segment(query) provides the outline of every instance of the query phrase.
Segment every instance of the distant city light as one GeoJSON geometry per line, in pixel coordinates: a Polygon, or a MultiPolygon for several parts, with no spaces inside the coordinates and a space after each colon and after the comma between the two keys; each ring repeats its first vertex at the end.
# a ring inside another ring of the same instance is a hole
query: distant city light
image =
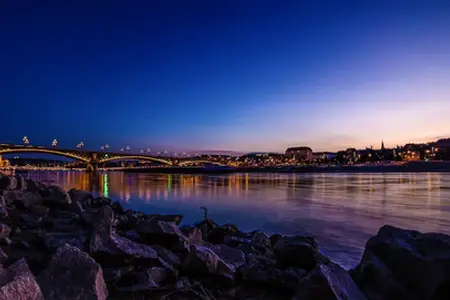
{"type": "Polygon", "coordinates": [[[55,138],[52,142],[52,146],[55,147],[57,146],[57,141],[55,138]]]}

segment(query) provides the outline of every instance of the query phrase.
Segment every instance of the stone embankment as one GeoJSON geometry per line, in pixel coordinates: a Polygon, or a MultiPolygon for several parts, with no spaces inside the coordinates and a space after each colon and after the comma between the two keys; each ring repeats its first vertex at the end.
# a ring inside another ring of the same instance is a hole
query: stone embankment
{"type": "Polygon", "coordinates": [[[374,300],[386,299],[435,300],[450,299],[450,237],[438,234],[423,234],[387,226],[382,227],[377,235],[369,240],[361,262],[355,269],[348,272],[321,254],[314,237],[273,235],[269,237],[263,232],[242,232],[233,224],[219,225],[212,220],[206,219],[192,226],[180,226],[183,216],[150,214],[123,209],[119,203],[78,190],[65,191],[55,185],[46,185],[16,176],[0,175],[0,299],[48,299],[52,300],[89,299],[240,299],[355,300],[365,299],[374,300]]]}

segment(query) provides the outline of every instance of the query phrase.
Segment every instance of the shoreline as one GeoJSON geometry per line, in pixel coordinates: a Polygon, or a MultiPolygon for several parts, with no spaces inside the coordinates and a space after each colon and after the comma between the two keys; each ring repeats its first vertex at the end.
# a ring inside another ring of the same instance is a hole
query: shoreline
{"type": "Polygon", "coordinates": [[[426,234],[385,225],[367,243],[361,262],[354,269],[347,271],[322,254],[315,237],[302,235],[286,236],[275,234],[269,236],[262,231],[242,232],[235,224],[218,224],[209,218],[206,207],[204,218],[195,224],[180,226],[183,215],[146,214],[139,211],[124,210],[119,202],[112,202],[109,198],[95,197],[91,193],[74,189],[66,191],[55,185],[47,185],[17,176],[8,176],[0,174],[0,257],[3,269],[0,273],[0,294],[6,299],[107,299],[227,299],[290,299],[347,300],[380,299],[449,299],[448,281],[450,277],[450,236],[439,234],[426,234]]]}
{"type": "Polygon", "coordinates": [[[220,174],[243,173],[328,173],[413,173],[436,172],[450,172],[450,162],[411,162],[400,165],[378,165],[356,166],[342,166],[344,165],[327,167],[317,166],[304,166],[282,167],[247,167],[225,168],[182,167],[175,167],[126,169],[122,170],[123,172],[134,173],[156,173],[189,174],[220,174]]]}

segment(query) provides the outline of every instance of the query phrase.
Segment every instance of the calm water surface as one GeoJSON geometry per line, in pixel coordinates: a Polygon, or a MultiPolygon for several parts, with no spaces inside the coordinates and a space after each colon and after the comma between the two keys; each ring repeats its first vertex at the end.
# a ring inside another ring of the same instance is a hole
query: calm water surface
{"type": "Polygon", "coordinates": [[[184,214],[184,223],[189,224],[202,220],[203,211],[198,208],[206,205],[210,216],[219,223],[234,223],[244,230],[260,229],[268,233],[297,234],[310,234],[316,236],[323,253],[347,268],[353,267],[358,263],[366,242],[384,223],[425,232],[438,232],[450,234],[450,173],[419,173],[383,174],[377,173],[345,174],[262,174],[200,175],[138,174],[120,172],[100,174],[94,181],[87,173],[71,172],[35,172],[27,175],[38,180],[50,180],[67,189],[76,188],[104,195],[122,202],[125,207],[151,213],[184,214]]]}

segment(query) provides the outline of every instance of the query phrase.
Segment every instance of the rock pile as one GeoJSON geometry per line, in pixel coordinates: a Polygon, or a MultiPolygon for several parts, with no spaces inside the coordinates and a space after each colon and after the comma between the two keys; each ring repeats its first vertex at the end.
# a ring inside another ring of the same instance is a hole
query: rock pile
{"type": "Polygon", "coordinates": [[[180,226],[183,216],[150,214],[123,209],[120,203],[113,203],[108,199],[77,190],[65,191],[55,185],[48,186],[19,177],[0,175],[0,299],[205,299],[315,299],[319,300],[400,299],[449,299],[450,237],[439,235],[424,235],[391,227],[383,227],[377,236],[369,241],[360,265],[349,273],[322,255],[314,238],[306,236],[269,236],[259,231],[248,233],[239,231],[236,225],[228,224],[220,226],[210,218],[191,226],[180,226]]]}

